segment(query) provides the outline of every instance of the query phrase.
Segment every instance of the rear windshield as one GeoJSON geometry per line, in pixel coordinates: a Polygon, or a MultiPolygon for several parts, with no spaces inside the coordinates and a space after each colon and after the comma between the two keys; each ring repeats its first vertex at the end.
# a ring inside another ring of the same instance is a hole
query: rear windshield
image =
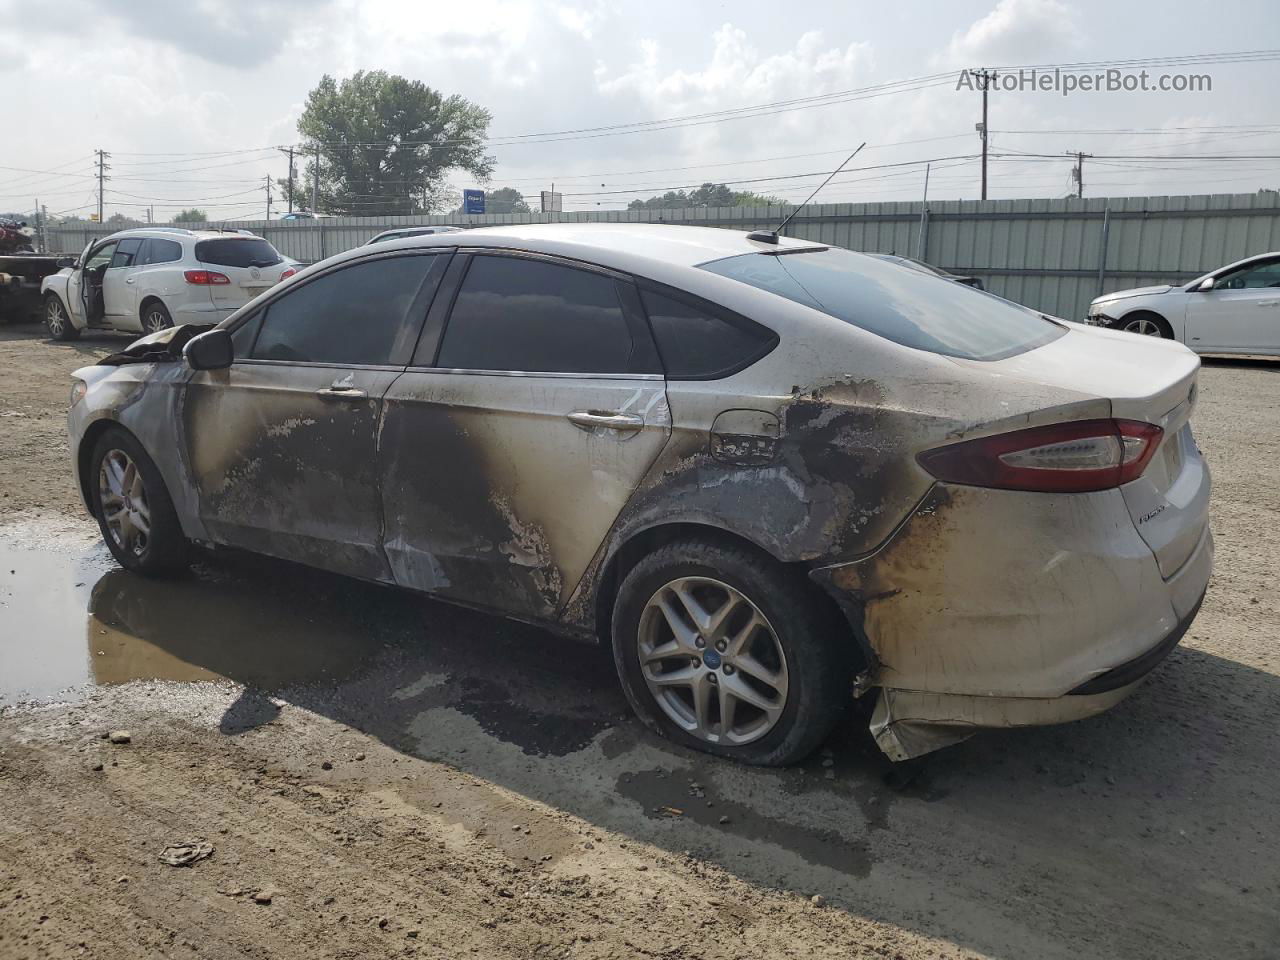
{"type": "Polygon", "coordinates": [[[701,268],[809,306],[902,345],[954,357],[976,360],[997,360],[1037,348],[1064,335],[1067,330],[1028,309],[958,283],[845,250],[833,249],[787,254],[745,254],[703,264],[701,268]]]}
{"type": "Polygon", "coordinates": [[[282,262],[282,257],[270,243],[264,239],[253,237],[237,237],[199,241],[194,248],[197,260],[204,263],[232,267],[268,267],[282,262]]]}

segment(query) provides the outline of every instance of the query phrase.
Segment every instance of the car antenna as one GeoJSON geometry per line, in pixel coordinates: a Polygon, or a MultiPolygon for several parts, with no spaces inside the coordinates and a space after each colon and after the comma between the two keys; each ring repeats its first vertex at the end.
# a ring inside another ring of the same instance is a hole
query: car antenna
{"type": "Polygon", "coordinates": [[[782,231],[796,215],[810,203],[820,190],[856,156],[866,145],[865,140],[823,181],[803,203],[798,206],[772,231],[755,231],[748,234],[746,239],[773,244],[777,244],[782,231]]]}

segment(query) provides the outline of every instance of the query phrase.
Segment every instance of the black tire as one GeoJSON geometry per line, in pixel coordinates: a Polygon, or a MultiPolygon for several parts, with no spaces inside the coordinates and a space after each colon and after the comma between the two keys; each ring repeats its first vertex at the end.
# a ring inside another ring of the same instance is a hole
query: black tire
{"type": "Polygon", "coordinates": [[[98,521],[103,538],[112,554],[121,566],[133,572],[150,576],[167,576],[186,570],[188,559],[188,545],[171,498],[156,465],[133,435],[122,428],[112,426],[96,440],[88,462],[88,474],[86,478],[95,517],[98,521]],[[104,508],[101,475],[104,460],[119,452],[134,464],[140,475],[145,504],[149,511],[149,529],[141,548],[129,549],[111,528],[104,508]]]}
{"type": "Polygon", "coordinates": [[[1116,322],[1115,328],[1126,332],[1130,332],[1138,335],[1158,336],[1164,339],[1173,339],[1173,331],[1167,320],[1158,314],[1148,311],[1136,311],[1116,322]],[[1150,331],[1153,326],[1158,334],[1150,331]]]}
{"type": "Polygon", "coordinates": [[[818,747],[839,720],[852,698],[852,679],[856,659],[854,643],[847,630],[801,575],[754,549],[733,544],[691,539],[666,544],[638,562],[623,578],[614,604],[612,638],[615,665],[627,698],[640,719],[653,730],[687,747],[757,765],[782,766],[801,761],[818,747]],[[756,740],[738,744],[715,743],[694,735],[675,722],[650,690],[640,663],[640,630],[645,608],[663,586],[688,577],[707,578],[732,587],[764,615],[785,658],[788,687],[782,712],[771,728],[756,740]]]}
{"type": "Polygon", "coordinates": [[[161,301],[153,300],[147,303],[140,312],[140,320],[143,334],[148,335],[168,328],[173,326],[172,318],[167,308],[161,301]]]}
{"type": "Polygon", "coordinates": [[[65,342],[80,338],[81,331],[72,324],[68,310],[56,293],[48,293],[45,298],[44,305],[45,325],[50,337],[55,340],[65,342]]]}

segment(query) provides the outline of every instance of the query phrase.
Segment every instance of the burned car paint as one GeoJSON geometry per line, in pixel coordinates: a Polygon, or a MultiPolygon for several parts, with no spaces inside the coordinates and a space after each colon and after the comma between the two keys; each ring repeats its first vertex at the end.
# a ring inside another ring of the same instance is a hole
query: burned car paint
{"type": "MultiPolygon", "coordinates": [[[[642,374],[591,375],[236,360],[229,369],[193,372],[178,360],[187,329],[141,340],[103,366],[77,372],[90,389],[69,417],[78,470],[102,423],[120,423],[156,458],[188,539],[238,547],[424,592],[585,636],[606,637],[618,582],[640,551],[673,535],[705,530],[750,545],[813,582],[813,601],[833,604],[848,622],[837,642],[857,652],[859,688],[879,691],[873,733],[894,760],[914,756],[984,727],[1067,720],[1104,709],[1128,691],[1072,698],[1072,688],[1157,645],[1176,628],[1207,583],[1212,548],[1203,511],[1209,481],[1191,452],[1171,458],[1140,499],[1120,490],[1052,495],[941,483],[920,465],[916,454],[944,444],[1025,429],[1123,415],[1176,426],[1165,408],[1195,385],[1196,361],[1180,347],[1074,328],[1028,353],[982,362],[903,347],[812,308],[695,268],[697,257],[758,249],[736,233],[689,228],[589,230],[568,226],[473,231],[475,245],[583,260],[687,290],[779,331],[777,347],[737,372],[701,381],[642,374]],[[1160,511],[1178,524],[1159,541],[1201,543],[1175,571],[1163,570],[1137,528],[1136,510],[1149,514],[1180,478],[1197,486],[1194,503],[1160,511]],[[1092,598],[1085,618],[1071,612],[1082,596],[1092,598]]],[[[445,236],[388,242],[387,250],[449,244],[445,236]]],[[[369,255],[355,250],[314,269],[322,273],[369,255]]],[[[222,324],[235,330],[254,305],[222,324]]],[[[423,339],[441,333],[424,320],[423,339]]]]}

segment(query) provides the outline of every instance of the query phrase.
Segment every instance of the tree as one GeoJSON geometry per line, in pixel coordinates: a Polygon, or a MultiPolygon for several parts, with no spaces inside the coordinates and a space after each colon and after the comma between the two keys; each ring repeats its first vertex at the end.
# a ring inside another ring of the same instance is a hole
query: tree
{"type": "Polygon", "coordinates": [[[324,212],[354,215],[410,214],[441,209],[450,193],[444,177],[450,170],[464,170],[483,182],[492,174],[494,158],[484,153],[490,112],[458,95],[446,96],[418,81],[378,71],[361,71],[340,82],[326,74],[310,93],[297,129],[308,142],[301,150],[308,159],[303,177],[295,183],[295,208],[308,204],[319,153],[319,206],[324,212]]]}
{"type": "Polygon", "coordinates": [[[652,197],[645,200],[633,200],[628,205],[628,209],[677,209],[687,207],[711,207],[780,205],[785,202],[779,198],[745,191],[733,191],[725,184],[717,184],[708,182],[687,193],[683,190],[669,191],[661,196],[652,197]]]}
{"type": "Polygon", "coordinates": [[[122,224],[132,222],[130,219],[119,213],[116,213],[107,218],[106,223],[110,225],[122,224]]]}
{"type": "Polygon", "coordinates": [[[174,217],[172,222],[177,223],[201,223],[208,222],[209,218],[206,212],[197,208],[190,208],[183,211],[174,217]]]}

